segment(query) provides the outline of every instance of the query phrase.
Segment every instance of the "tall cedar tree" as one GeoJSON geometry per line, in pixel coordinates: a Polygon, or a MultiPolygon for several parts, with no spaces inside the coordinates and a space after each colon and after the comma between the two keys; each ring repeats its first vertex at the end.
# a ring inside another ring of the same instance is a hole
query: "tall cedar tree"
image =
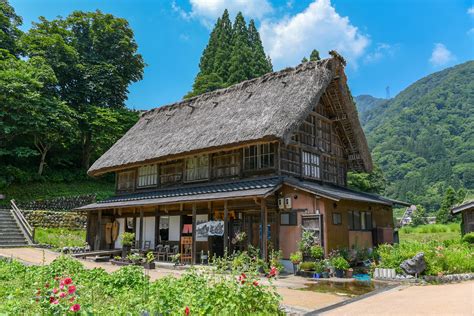
{"type": "Polygon", "coordinates": [[[126,20],[109,14],[104,14],[99,11],[93,12],[87,12],[75,11],[65,19],[61,18],[50,21],[40,17],[40,23],[34,23],[33,27],[23,39],[24,44],[30,57],[39,56],[45,58],[54,71],[58,81],[57,88],[58,95],[78,113],[78,125],[81,133],[82,159],[82,166],[87,169],[90,164],[94,148],[95,137],[92,122],[97,111],[94,107],[122,109],[127,96],[129,84],[142,79],[144,63],[141,55],[137,53],[137,45],[134,39],[134,34],[126,20]]]}
{"type": "Polygon", "coordinates": [[[9,53],[18,57],[20,50],[17,44],[19,37],[23,34],[19,28],[22,24],[22,18],[16,14],[14,8],[9,4],[7,0],[0,0],[0,49],[6,49],[9,53]]]}
{"type": "Polygon", "coordinates": [[[266,57],[260,37],[255,25],[254,21],[250,21],[248,29],[243,15],[239,12],[235,20],[233,26],[230,20],[228,11],[226,9],[221,18],[218,19],[210,35],[208,44],[204,50],[199,65],[200,70],[195,79],[193,86],[193,90],[184,97],[187,98],[228,86],[245,80],[257,77],[272,71],[272,66],[270,58],[266,57]]]}

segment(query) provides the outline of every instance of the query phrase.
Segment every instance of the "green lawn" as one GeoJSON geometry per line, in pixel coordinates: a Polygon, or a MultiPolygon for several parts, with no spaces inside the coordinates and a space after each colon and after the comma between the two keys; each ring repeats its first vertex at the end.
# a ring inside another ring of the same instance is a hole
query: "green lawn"
{"type": "Polygon", "coordinates": [[[422,225],[415,227],[406,226],[401,228],[399,232],[400,242],[407,241],[417,241],[421,242],[438,241],[443,241],[447,240],[460,239],[461,235],[460,230],[460,223],[453,223],[445,225],[439,224],[434,224],[422,225]]]}
{"type": "Polygon", "coordinates": [[[85,230],[75,230],[60,228],[35,228],[35,241],[40,244],[47,244],[51,245],[55,248],[69,247],[76,246],[82,247],[85,244],[86,232],[85,230]]]}

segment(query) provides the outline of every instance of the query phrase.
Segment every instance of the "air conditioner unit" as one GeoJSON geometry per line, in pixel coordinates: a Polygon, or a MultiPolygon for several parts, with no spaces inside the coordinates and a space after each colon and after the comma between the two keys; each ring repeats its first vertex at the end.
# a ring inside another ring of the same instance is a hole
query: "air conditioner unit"
{"type": "Polygon", "coordinates": [[[278,201],[278,208],[280,209],[284,209],[285,207],[285,202],[284,200],[286,199],[282,198],[279,198],[278,201]]]}
{"type": "Polygon", "coordinates": [[[285,200],[284,202],[286,210],[287,209],[291,209],[292,207],[292,201],[291,197],[287,197],[283,200],[285,200]]]}

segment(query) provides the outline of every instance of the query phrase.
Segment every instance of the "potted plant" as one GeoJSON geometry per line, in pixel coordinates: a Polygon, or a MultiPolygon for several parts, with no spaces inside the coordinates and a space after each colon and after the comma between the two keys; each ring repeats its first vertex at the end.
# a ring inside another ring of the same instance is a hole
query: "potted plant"
{"type": "Polygon", "coordinates": [[[348,278],[352,278],[353,274],[353,270],[354,269],[350,268],[346,270],[346,277],[348,278]]]}
{"type": "Polygon", "coordinates": [[[135,239],[135,234],[133,233],[125,232],[121,235],[122,251],[122,258],[126,258],[132,246],[135,239]]]}
{"type": "Polygon", "coordinates": [[[180,262],[181,253],[180,255],[180,253],[176,253],[176,254],[172,256],[172,261],[174,264],[174,266],[178,266],[180,262]]]}
{"type": "Polygon", "coordinates": [[[329,259],[325,259],[321,261],[323,267],[323,271],[321,273],[321,278],[329,278],[329,273],[330,261],[329,259]]]}
{"type": "Polygon", "coordinates": [[[336,277],[340,278],[344,277],[344,271],[350,268],[349,264],[346,259],[345,259],[341,256],[337,256],[333,258],[331,262],[335,269],[336,275],[336,277]]]}
{"type": "Polygon", "coordinates": [[[321,261],[316,261],[314,267],[315,272],[314,277],[317,278],[321,278],[322,276],[322,274],[325,269],[324,263],[321,261]]]}
{"type": "Polygon", "coordinates": [[[292,261],[293,267],[294,275],[296,275],[298,269],[298,265],[300,264],[303,259],[303,255],[301,251],[296,251],[298,252],[291,253],[290,258],[291,263],[292,261]]]}
{"type": "Polygon", "coordinates": [[[318,260],[323,259],[324,255],[324,249],[319,245],[314,245],[310,247],[310,253],[312,257],[316,260],[318,260]]]}
{"type": "Polygon", "coordinates": [[[155,257],[153,253],[154,252],[148,252],[146,256],[146,260],[144,264],[144,268],[147,269],[155,269],[155,264],[154,259],[155,261],[155,257]]]}
{"type": "Polygon", "coordinates": [[[315,263],[313,262],[302,262],[300,265],[300,269],[303,271],[314,271],[315,269],[315,263]]]}

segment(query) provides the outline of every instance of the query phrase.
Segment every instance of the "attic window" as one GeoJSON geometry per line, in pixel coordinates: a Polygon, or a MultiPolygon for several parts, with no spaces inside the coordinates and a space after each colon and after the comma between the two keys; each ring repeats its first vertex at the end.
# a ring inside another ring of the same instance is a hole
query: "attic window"
{"type": "Polygon", "coordinates": [[[186,159],[186,171],[185,175],[186,175],[185,179],[187,182],[194,181],[205,180],[209,178],[209,155],[199,155],[201,156],[196,156],[186,159]]]}
{"type": "Polygon", "coordinates": [[[160,165],[160,183],[163,184],[169,184],[178,182],[182,180],[182,173],[183,175],[182,167],[182,163],[180,162],[172,162],[160,165]]]}
{"type": "Polygon", "coordinates": [[[156,164],[152,165],[148,165],[144,166],[138,168],[138,187],[146,187],[153,186],[157,185],[157,178],[158,172],[157,174],[158,169],[156,164]]]}
{"type": "Polygon", "coordinates": [[[117,178],[117,190],[120,191],[126,191],[133,190],[134,188],[134,171],[124,171],[126,172],[122,172],[118,173],[117,178]]]}
{"type": "Polygon", "coordinates": [[[262,169],[273,168],[275,163],[274,154],[275,156],[275,144],[271,143],[266,144],[255,145],[244,148],[244,170],[253,170],[262,169]]]}

